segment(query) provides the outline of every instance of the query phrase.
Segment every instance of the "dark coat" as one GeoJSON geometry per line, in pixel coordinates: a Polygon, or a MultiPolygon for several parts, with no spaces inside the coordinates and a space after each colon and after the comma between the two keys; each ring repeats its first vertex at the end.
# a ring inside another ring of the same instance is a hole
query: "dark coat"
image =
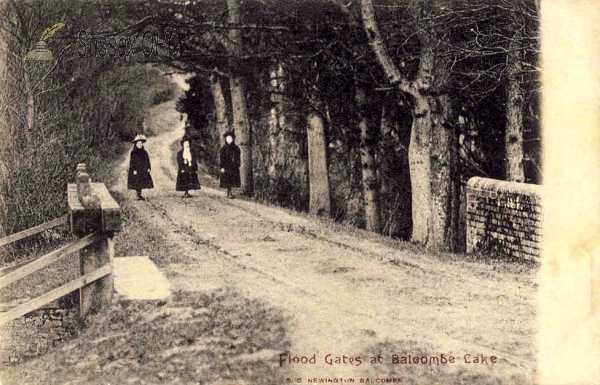
{"type": "Polygon", "coordinates": [[[140,149],[135,146],[130,155],[130,163],[128,175],[128,189],[136,190],[151,189],[154,187],[152,178],[150,174],[151,166],[148,154],[144,148],[140,149]],[[134,171],[137,171],[137,175],[134,175],[134,171]]]}
{"type": "Polygon", "coordinates": [[[220,187],[224,188],[239,187],[241,186],[240,175],[240,148],[234,143],[226,144],[221,148],[220,155],[220,168],[225,170],[221,174],[220,183],[220,187]]]}
{"type": "Polygon", "coordinates": [[[192,160],[191,165],[185,164],[183,157],[183,150],[181,150],[177,153],[178,173],[176,183],[176,191],[181,191],[196,190],[200,189],[200,184],[197,172],[198,172],[198,166],[197,159],[195,153],[191,150],[192,160]]]}

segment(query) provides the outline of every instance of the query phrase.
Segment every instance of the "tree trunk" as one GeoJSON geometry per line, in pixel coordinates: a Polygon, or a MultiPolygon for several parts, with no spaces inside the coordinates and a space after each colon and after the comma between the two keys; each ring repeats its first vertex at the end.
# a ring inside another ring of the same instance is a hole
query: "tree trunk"
{"type": "Polygon", "coordinates": [[[240,172],[242,193],[248,196],[252,196],[254,192],[253,179],[252,148],[252,141],[250,128],[247,117],[247,110],[245,96],[245,88],[242,76],[232,75],[230,78],[230,84],[232,103],[233,121],[233,125],[236,136],[236,140],[241,152],[241,161],[240,172]]]}
{"type": "Polygon", "coordinates": [[[430,98],[425,94],[430,90],[433,70],[435,62],[435,56],[427,32],[423,31],[418,34],[421,42],[421,53],[417,77],[413,83],[412,94],[415,100],[414,105],[414,114],[409,147],[409,161],[412,197],[412,214],[413,226],[412,241],[420,243],[426,246],[431,246],[433,226],[433,209],[431,159],[432,123],[432,113],[430,103],[430,98]]]}
{"type": "Polygon", "coordinates": [[[413,119],[409,149],[409,164],[412,194],[412,215],[413,225],[412,240],[433,249],[452,251],[456,244],[458,220],[457,204],[459,191],[455,188],[457,175],[453,169],[452,143],[454,139],[451,131],[447,131],[443,105],[450,103],[445,97],[433,96],[433,89],[439,91],[446,78],[443,65],[436,56],[434,49],[437,43],[430,34],[434,32],[426,20],[430,4],[421,0],[416,0],[410,3],[412,14],[416,17],[415,21],[421,46],[419,69],[415,79],[410,81],[400,72],[387,52],[375,20],[372,0],[361,0],[361,10],[364,26],[371,46],[390,83],[397,86],[400,91],[411,95],[414,99],[413,110],[413,119]],[[449,235],[452,239],[446,240],[449,235]]]}
{"type": "Polygon", "coordinates": [[[521,28],[517,28],[510,44],[507,60],[508,83],[507,88],[506,117],[505,145],[506,155],[505,159],[506,171],[506,180],[510,181],[521,182],[525,181],[523,162],[524,153],[523,144],[523,91],[520,84],[520,79],[522,71],[522,54],[519,44],[522,38],[521,28]]]}
{"type": "MultiPolygon", "coordinates": [[[[18,65],[10,55],[10,43],[14,37],[7,30],[0,29],[0,84],[3,84],[0,88],[0,238],[6,236],[5,224],[10,220],[9,215],[8,202],[6,200],[6,190],[10,181],[10,171],[14,169],[15,163],[16,140],[17,134],[16,129],[19,125],[19,120],[15,113],[10,108],[11,99],[20,94],[17,90],[13,76],[18,70],[18,65]]],[[[4,259],[4,256],[10,254],[10,246],[0,247],[0,258],[4,259]]],[[[0,15],[5,16],[7,2],[0,2],[0,15]]],[[[14,107],[14,100],[11,105],[14,107]]]]}
{"type": "Polygon", "coordinates": [[[310,214],[315,215],[328,216],[330,212],[330,188],[328,174],[328,166],[326,149],[325,130],[323,119],[319,114],[313,112],[308,118],[307,134],[308,150],[309,182],[309,210],[310,214]]]}
{"type": "Polygon", "coordinates": [[[426,96],[418,95],[419,97],[415,99],[415,103],[413,123],[411,129],[411,135],[408,153],[412,196],[412,217],[413,227],[411,240],[427,246],[430,236],[431,212],[431,186],[430,147],[431,121],[430,117],[429,104],[426,96]]]}
{"type": "Polygon", "coordinates": [[[380,180],[377,171],[377,166],[375,160],[375,156],[377,149],[377,133],[378,129],[374,115],[374,110],[377,106],[372,102],[375,97],[373,90],[369,90],[356,79],[355,90],[355,98],[359,114],[359,126],[361,134],[361,140],[360,147],[362,178],[365,219],[366,228],[368,231],[381,232],[379,197],[380,180]]]}
{"type": "Polygon", "coordinates": [[[30,77],[26,71],[24,71],[24,82],[26,95],[26,103],[27,107],[25,119],[25,137],[29,146],[35,123],[35,102],[31,85],[30,77]]]}
{"type": "MultiPolygon", "coordinates": [[[[376,56],[390,83],[397,86],[400,91],[410,94],[414,98],[413,119],[408,155],[409,159],[409,167],[412,195],[412,213],[413,229],[411,239],[426,246],[430,242],[431,220],[431,205],[432,201],[431,192],[430,139],[431,133],[431,119],[428,98],[420,91],[428,89],[434,62],[434,56],[430,46],[423,44],[419,72],[415,81],[410,82],[400,72],[389,56],[375,20],[372,0],[361,0],[361,7],[362,18],[369,42],[376,56]]],[[[421,33],[421,37],[426,34],[421,33]]]]}
{"type": "Polygon", "coordinates": [[[383,176],[388,174],[390,168],[386,159],[388,154],[392,153],[394,147],[392,134],[393,128],[393,124],[391,116],[392,111],[388,105],[384,104],[381,109],[381,117],[379,133],[379,149],[376,161],[378,165],[378,170],[380,177],[380,181],[381,185],[380,190],[380,194],[386,194],[390,189],[387,182],[387,178],[383,176]]]}
{"type": "Polygon", "coordinates": [[[281,91],[283,87],[283,69],[280,64],[277,68],[270,71],[270,81],[271,93],[270,97],[271,105],[268,122],[269,128],[269,157],[268,172],[272,183],[277,183],[277,181],[282,175],[282,169],[285,165],[285,155],[286,145],[283,131],[285,122],[283,111],[281,91]]]}
{"type": "Polygon", "coordinates": [[[278,113],[277,109],[274,105],[269,112],[268,124],[269,136],[268,170],[268,174],[271,181],[275,181],[278,177],[280,164],[279,154],[279,150],[282,146],[282,138],[280,135],[280,128],[278,118],[278,113]]]}
{"type": "Polygon", "coordinates": [[[241,151],[241,165],[240,169],[242,194],[249,196],[253,196],[254,192],[253,174],[252,139],[251,131],[248,119],[247,108],[245,94],[245,86],[244,79],[241,73],[241,66],[240,59],[242,51],[242,39],[241,30],[235,27],[241,24],[241,2],[238,0],[227,0],[228,10],[228,21],[230,25],[235,26],[229,30],[229,38],[233,44],[229,62],[231,74],[230,77],[230,87],[232,103],[233,121],[233,127],[236,134],[237,143],[241,151]]]}
{"type": "Polygon", "coordinates": [[[454,251],[458,248],[460,197],[460,177],[458,173],[455,146],[456,139],[454,134],[453,127],[448,123],[452,121],[452,113],[449,96],[442,96],[430,99],[432,118],[431,167],[431,190],[435,192],[432,196],[432,226],[430,243],[436,250],[454,251]]]}
{"type": "Polygon", "coordinates": [[[371,47],[376,56],[378,61],[391,84],[396,85],[403,91],[408,92],[409,84],[408,80],[401,74],[398,68],[393,62],[388,53],[375,20],[374,9],[372,0],[361,0],[361,14],[365,30],[371,47]]]}
{"type": "Polygon", "coordinates": [[[210,78],[211,90],[213,97],[215,107],[216,115],[216,123],[219,135],[220,146],[225,145],[224,134],[229,130],[229,126],[226,113],[227,108],[219,76],[215,73],[213,73],[210,78]]]}

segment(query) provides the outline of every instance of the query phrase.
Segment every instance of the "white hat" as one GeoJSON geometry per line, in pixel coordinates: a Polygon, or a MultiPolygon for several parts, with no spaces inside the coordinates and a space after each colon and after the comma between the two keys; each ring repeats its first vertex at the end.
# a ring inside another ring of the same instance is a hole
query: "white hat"
{"type": "Polygon", "coordinates": [[[138,141],[142,141],[142,143],[146,142],[147,140],[146,136],[142,134],[138,134],[133,140],[132,142],[135,143],[138,141]]]}

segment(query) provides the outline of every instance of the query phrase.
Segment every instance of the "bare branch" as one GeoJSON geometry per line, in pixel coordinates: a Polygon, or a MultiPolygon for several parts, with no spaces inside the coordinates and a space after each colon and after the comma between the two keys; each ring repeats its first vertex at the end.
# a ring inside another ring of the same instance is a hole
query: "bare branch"
{"type": "Polygon", "coordinates": [[[364,25],[370,44],[380,63],[387,77],[391,84],[396,85],[403,91],[408,93],[412,93],[410,85],[408,81],[400,72],[388,54],[375,20],[373,5],[372,0],[361,0],[361,12],[364,25]]]}

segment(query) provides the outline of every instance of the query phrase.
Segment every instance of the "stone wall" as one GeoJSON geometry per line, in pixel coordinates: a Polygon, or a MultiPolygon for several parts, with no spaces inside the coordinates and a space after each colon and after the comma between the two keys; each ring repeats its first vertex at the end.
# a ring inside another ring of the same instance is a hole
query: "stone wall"
{"type": "Polygon", "coordinates": [[[514,182],[509,182],[485,178],[475,177],[469,180],[467,184],[467,253],[478,252],[499,257],[534,260],[540,257],[542,212],[541,201],[541,186],[514,182]]]}

